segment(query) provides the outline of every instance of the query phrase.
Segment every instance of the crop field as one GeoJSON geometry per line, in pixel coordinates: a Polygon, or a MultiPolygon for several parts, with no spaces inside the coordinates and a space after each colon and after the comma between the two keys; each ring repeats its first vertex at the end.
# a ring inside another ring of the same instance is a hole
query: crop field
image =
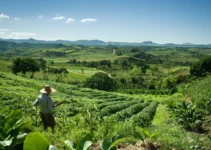
{"type": "MultiPolygon", "coordinates": [[[[149,122],[150,122],[154,114],[158,103],[151,101],[145,101],[140,99],[117,95],[107,92],[98,91],[87,89],[77,88],[77,87],[65,84],[58,84],[52,81],[51,85],[57,89],[57,94],[53,95],[53,99],[56,101],[61,101],[66,95],[70,96],[69,101],[65,101],[64,107],[73,107],[73,105],[78,112],[83,109],[83,107],[90,104],[98,109],[99,116],[102,117],[108,116],[123,121],[129,118],[134,118],[138,119],[140,117],[144,117],[141,115],[145,113],[141,111],[149,111],[145,115],[151,112],[152,116],[147,116],[146,118],[150,117],[149,122]],[[75,102],[71,103],[71,101],[72,100],[75,102]]],[[[7,75],[3,73],[0,74],[1,78],[1,106],[5,106],[5,103],[10,104],[15,104],[22,106],[21,103],[28,99],[31,103],[35,100],[37,95],[42,87],[42,81],[33,81],[11,75],[7,75]],[[7,94],[11,92],[13,94],[7,94]]],[[[70,109],[66,114],[72,113],[70,109]]],[[[14,105],[10,107],[17,107],[14,105]]]]}
{"type": "Polygon", "coordinates": [[[83,88],[79,88],[75,86],[71,85],[53,82],[49,81],[47,82],[39,81],[32,79],[28,79],[0,72],[0,111],[6,106],[11,110],[22,110],[24,119],[25,117],[32,121],[33,128],[42,129],[41,120],[37,117],[38,110],[32,107],[33,102],[39,94],[39,90],[41,89],[44,84],[49,84],[57,90],[56,94],[52,94],[52,97],[55,103],[65,99],[64,104],[56,108],[55,115],[57,122],[57,131],[59,136],[59,132],[63,134],[63,136],[67,135],[71,136],[69,138],[74,141],[84,132],[93,131],[95,134],[95,138],[100,139],[104,138],[107,136],[112,136],[118,132],[117,127],[118,126],[127,122],[130,122],[138,126],[143,127],[147,127],[151,122],[155,114],[158,102],[150,100],[147,100],[120,95],[107,92],[100,91],[83,88]],[[106,124],[108,123],[113,126],[108,128],[109,132],[105,132],[104,129],[108,127],[103,125],[106,124]],[[99,131],[103,130],[104,132],[99,131]]]}

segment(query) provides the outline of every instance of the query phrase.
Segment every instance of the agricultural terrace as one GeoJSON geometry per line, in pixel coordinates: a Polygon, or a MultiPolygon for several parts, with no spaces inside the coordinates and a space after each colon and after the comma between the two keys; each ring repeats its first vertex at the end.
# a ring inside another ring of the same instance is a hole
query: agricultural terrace
{"type": "MultiPolygon", "coordinates": [[[[157,101],[139,99],[112,93],[94,90],[84,88],[80,88],[71,85],[47,81],[44,82],[15,76],[9,73],[8,74],[0,72],[0,110],[5,108],[5,105],[10,111],[22,110],[22,117],[32,121],[31,131],[40,130],[42,127],[40,118],[38,116],[38,110],[32,107],[33,102],[39,94],[39,90],[42,88],[43,84],[49,84],[57,90],[57,93],[52,95],[52,97],[55,102],[56,103],[64,99],[65,99],[65,103],[56,109],[55,115],[57,122],[57,134],[64,137],[68,137],[74,141],[78,138],[85,132],[93,132],[95,139],[102,139],[108,136],[113,136],[119,132],[121,126],[126,123],[131,123],[134,125],[142,127],[146,127],[151,124],[151,122],[155,114],[158,103],[157,101]],[[110,123],[110,127],[106,126],[110,123]]],[[[6,128],[2,128],[1,137],[4,138],[8,134],[6,128]]],[[[12,117],[10,120],[12,121],[12,117]]]]}

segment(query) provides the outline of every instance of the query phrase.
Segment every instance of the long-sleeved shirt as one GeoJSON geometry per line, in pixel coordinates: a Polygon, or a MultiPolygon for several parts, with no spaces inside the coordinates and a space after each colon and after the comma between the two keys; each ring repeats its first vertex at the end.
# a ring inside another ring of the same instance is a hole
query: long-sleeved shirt
{"type": "Polygon", "coordinates": [[[51,114],[53,113],[54,105],[52,100],[51,97],[46,94],[40,94],[36,100],[35,101],[33,105],[36,106],[40,106],[40,112],[44,114],[48,114],[51,113],[51,114]]]}

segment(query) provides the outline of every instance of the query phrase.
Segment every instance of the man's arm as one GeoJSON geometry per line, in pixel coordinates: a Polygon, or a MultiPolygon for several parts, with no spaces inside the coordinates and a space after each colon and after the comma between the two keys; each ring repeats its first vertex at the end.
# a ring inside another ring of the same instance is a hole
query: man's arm
{"type": "Polygon", "coordinates": [[[37,98],[33,104],[34,106],[38,106],[39,104],[39,98],[37,98]]]}

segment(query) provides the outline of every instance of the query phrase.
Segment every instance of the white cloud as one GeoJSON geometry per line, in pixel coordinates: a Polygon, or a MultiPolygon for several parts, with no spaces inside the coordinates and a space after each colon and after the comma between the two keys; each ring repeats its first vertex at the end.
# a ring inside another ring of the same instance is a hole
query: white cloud
{"type": "Polygon", "coordinates": [[[85,18],[87,19],[82,19],[81,21],[82,23],[86,23],[97,22],[97,20],[95,19],[89,18],[85,18]]]}
{"type": "Polygon", "coordinates": [[[43,15],[39,15],[38,18],[40,18],[40,19],[44,17],[43,15]]]}
{"type": "Polygon", "coordinates": [[[23,39],[32,38],[36,36],[36,33],[24,32],[11,32],[8,36],[7,34],[7,38],[18,39],[23,39]]]}
{"type": "Polygon", "coordinates": [[[72,23],[76,21],[72,18],[68,18],[66,22],[67,23],[72,23]]]}
{"type": "Polygon", "coordinates": [[[2,31],[10,31],[10,29],[0,29],[0,33],[2,31]]]}
{"type": "Polygon", "coordinates": [[[1,32],[0,30],[0,37],[3,37],[5,34],[5,32],[1,32]]]}
{"type": "Polygon", "coordinates": [[[17,20],[21,20],[21,18],[16,18],[18,17],[14,18],[14,20],[19,21],[17,20]]]}
{"type": "Polygon", "coordinates": [[[6,38],[8,34],[10,31],[10,29],[0,29],[0,38],[6,38]]]}
{"type": "Polygon", "coordinates": [[[9,19],[10,17],[6,15],[2,14],[0,14],[0,21],[9,19]]]}
{"type": "Polygon", "coordinates": [[[63,20],[64,18],[64,16],[57,16],[59,17],[55,17],[50,20],[63,20]]]}

